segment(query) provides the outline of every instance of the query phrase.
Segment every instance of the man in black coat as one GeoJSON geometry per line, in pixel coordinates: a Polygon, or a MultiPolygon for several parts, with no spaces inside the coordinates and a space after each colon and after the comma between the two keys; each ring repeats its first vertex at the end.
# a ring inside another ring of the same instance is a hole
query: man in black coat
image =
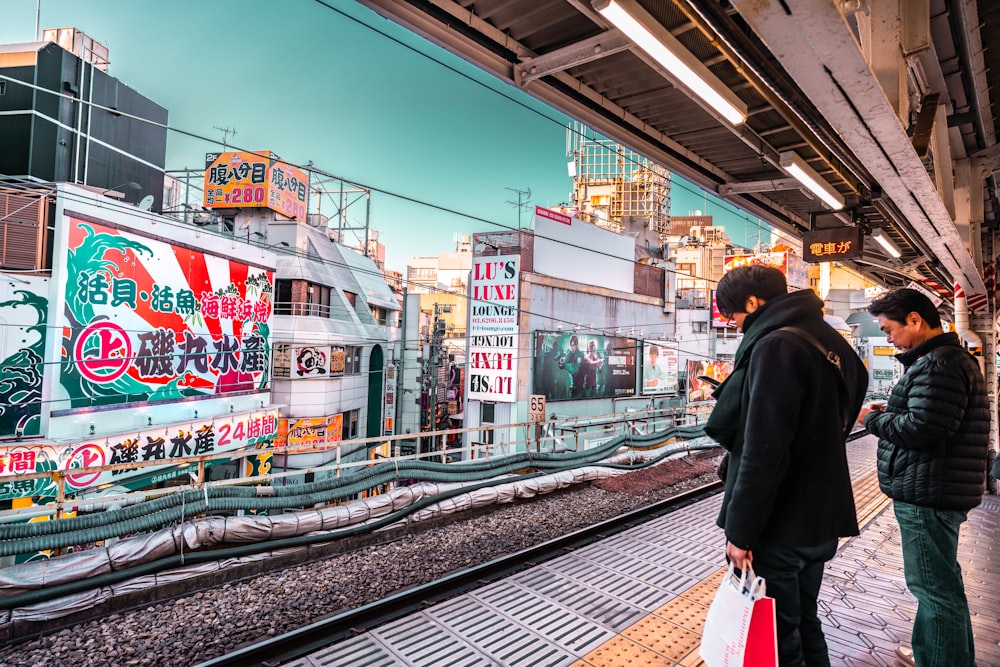
{"type": "Polygon", "coordinates": [[[975,667],[972,626],[957,551],[960,527],[969,510],[979,505],[985,486],[989,442],[990,410],[985,381],[978,364],[954,333],[944,333],[935,307],[929,299],[915,290],[899,289],[870,304],[868,311],[877,317],[881,329],[901,353],[895,356],[907,370],[892,390],[886,408],[865,408],[859,417],[869,432],[878,436],[878,473],[881,490],[892,499],[901,537],[905,580],[918,605],[911,638],[912,650],[899,647],[895,654],[905,663],[928,667],[975,667]]]}
{"type": "Polygon", "coordinates": [[[724,497],[718,523],[726,532],[726,557],[738,567],[749,561],[757,574],[766,579],[767,592],[776,602],[779,659],[782,666],[830,666],[826,642],[816,608],[825,563],[835,555],[838,537],[859,534],[845,444],[845,440],[863,402],[868,382],[865,366],[844,338],[823,320],[823,302],[810,289],[788,293],[783,273],[770,267],[750,266],[733,269],[720,280],[715,297],[721,314],[734,320],[744,335],[736,353],[733,372],[715,392],[717,403],[704,429],[730,452],[724,497]]]}

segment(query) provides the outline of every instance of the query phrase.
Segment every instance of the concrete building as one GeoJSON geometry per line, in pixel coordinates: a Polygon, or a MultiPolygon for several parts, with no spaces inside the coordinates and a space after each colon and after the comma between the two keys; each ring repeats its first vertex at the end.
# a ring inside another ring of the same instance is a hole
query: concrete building
{"type": "Polygon", "coordinates": [[[166,142],[167,110],[107,73],[108,48],[72,27],[43,31],[43,41],[0,46],[0,73],[15,80],[0,82],[0,146],[0,171],[7,179],[75,183],[104,190],[116,189],[125,201],[136,203],[151,195],[150,209],[161,210],[166,142]],[[34,86],[19,85],[18,80],[34,86]]]}
{"type": "MultiPolygon", "coordinates": [[[[474,234],[474,247],[487,249],[474,255],[472,278],[464,427],[527,423],[530,395],[547,395],[546,417],[561,420],[573,417],[593,417],[664,404],[666,393],[643,394],[639,386],[643,339],[668,339],[673,329],[665,268],[635,261],[635,239],[546,209],[536,209],[535,230],[474,234]]],[[[464,443],[488,442],[497,453],[524,446],[530,434],[526,425],[467,433],[464,443]]]]}
{"type": "Polygon", "coordinates": [[[367,456],[366,446],[337,445],[343,441],[394,433],[396,383],[393,347],[395,343],[400,307],[374,260],[329,240],[323,231],[296,221],[273,219],[267,223],[269,241],[287,250],[277,253],[275,296],[273,400],[282,408],[283,435],[290,446],[329,447],[326,452],[277,458],[276,465],[298,468],[313,467],[337,458],[344,460],[367,456]],[[386,398],[391,395],[394,400],[387,405],[386,398]]]}

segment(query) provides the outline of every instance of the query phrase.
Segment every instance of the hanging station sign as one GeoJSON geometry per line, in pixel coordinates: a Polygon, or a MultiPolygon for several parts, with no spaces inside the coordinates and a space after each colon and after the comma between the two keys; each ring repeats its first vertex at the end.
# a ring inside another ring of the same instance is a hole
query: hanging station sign
{"type": "Polygon", "coordinates": [[[841,227],[804,232],[802,237],[803,253],[803,260],[808,263],[814,263],[845,260],[857,258],[861,256],[863,244],[863,237],[861,228],[856,226],[850,227],[841,227]]]}

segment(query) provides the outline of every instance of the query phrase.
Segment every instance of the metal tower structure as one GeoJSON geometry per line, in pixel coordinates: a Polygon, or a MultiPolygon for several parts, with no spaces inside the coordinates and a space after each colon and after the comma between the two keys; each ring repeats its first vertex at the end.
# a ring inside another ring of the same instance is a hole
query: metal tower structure
{"type": "Polygon", "coordinates": [[[669,173],[664,167],[613,141],[605,138],[580,123],[574,122],[567,127],[567,156],[571,158],[570,173],[574,180],[573,204],[579,209],[579,217],[611,231],[636,234],[646,246],[659,246],[670,225],[670,186],[669,173]]]}

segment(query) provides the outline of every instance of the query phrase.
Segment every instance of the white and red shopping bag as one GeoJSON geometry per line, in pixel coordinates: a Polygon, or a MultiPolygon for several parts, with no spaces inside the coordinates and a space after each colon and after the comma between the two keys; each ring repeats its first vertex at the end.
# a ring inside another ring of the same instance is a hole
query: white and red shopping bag
{"type": "Polygon", "coordinates": [[[766,586],[763,578],[755,576],[751,567],[747,565],[738,577],[731,564],[708,611],[702,637],[700,656],[708,667],[777,667],[778,663],[776,631],[776,615],[774,599],[766,596],[766,586]]]}

